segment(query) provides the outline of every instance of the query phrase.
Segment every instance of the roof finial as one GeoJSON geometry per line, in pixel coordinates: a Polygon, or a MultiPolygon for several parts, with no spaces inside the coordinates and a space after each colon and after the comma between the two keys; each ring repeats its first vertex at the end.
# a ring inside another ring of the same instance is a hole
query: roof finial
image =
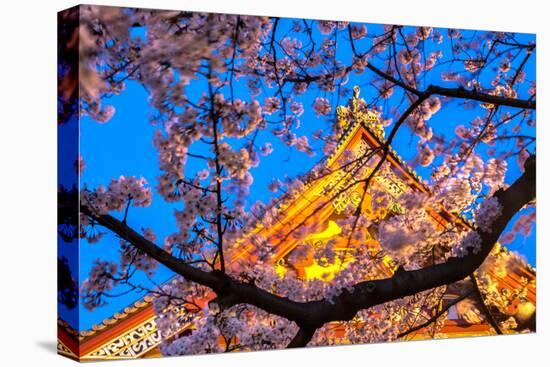
{"type": "Polygon", "coordinates": [[[384,130],[382,125],[380,122],[380,115],[376,110],[368,108],[367,104],[363,99],[359,98],[360,91],[360,87],[356,85],[353,88],[353,96],[348,100],[348,104],[345,106],[337,106],[337,118],[341,131],[345,131],[350,125],[350,123],[359,123],[368,128],[378,137],[383,141],[384,135],[384,130]]]}
{"type": "Polygon", "coordinates": [[[359,97],[360,92],[360,88],[359,86],[355,86],[353,87],[354,93],[353,98],[356,99],[360,98],[359,97]]]}

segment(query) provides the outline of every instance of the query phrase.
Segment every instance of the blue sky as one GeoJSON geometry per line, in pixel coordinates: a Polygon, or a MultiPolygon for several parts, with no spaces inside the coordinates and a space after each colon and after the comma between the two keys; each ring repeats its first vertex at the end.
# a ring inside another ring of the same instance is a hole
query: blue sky
{"type": "MultiPolygon", "coordinates": [[[[123,175],[144,176],[152,187],[156,185],[156,177],[160,174],[157,161],[157,153],[152,144],[153,132],[160,127],[151,125],[149,119],[155,112],[148,103],[146,90],[136,82],[129,81],[124,92],[103,101],[116,107],[116,113],[108,123],[100,124],[87,117],[80,120],[80,152],[87,164],[80,181],[93,188],[100,184],[108,184],[111,179],[123,175]]],[[[320,143],[310,140],[317,153],[313,158],[296,151],[289,152],[288,148],[276,140],[267,132],[258,137],[258,146],[267,140],[273,144],[274,153],[267,157],[262,157],[260,165],[252,170],[254,178],[248,202],[249,206],[257,200],[268,201],[273,194],[267,190],[267,184],[274,178],[292,177],[309,170],[322,156],[320,143]]],[[[150,208],[131,208],[127,223],[134,228],[152,227],[157,235],[159,243],[176,229],[173,213],[174,204],[165,203],[155,192],[150,208]]],[[[90,328],[144,295],[140,293],[132,292],[121,297],[108,299],[108,304],[91,312],[80,305],[80,323],[76,324],[75,316],[60,308],[61,316],[66,315],[72,325],[81,330],[90,328]]],[[[112,235],[106,235],[98,244],[89,244],[84,240],[80,246],[80,284],[87,276],[94,259],[99,258],[117,261],[119,257],[118,240],[112,235]]],[[[451,134],[458,124],[466,124],[479,114],[480,109],[466,110],[457,103],[447,105],[433,117],[431,124],[438,133],[451,134]]],[[[326,95],[316,90],[306,92],[302,99],[305,111],[301,118],[302,123],[296,134],[310,136],[313,131],[320,129],[329,129],[327,118],[317,118],[311,107],[316,96],[325,96],[331,100],[334,108],[338,102],[335,96],[326,95]]],[[[394,140],[393,147],[406,161],[412,161],[416,154],[416,138],[412,138],[409,130],[404,127],[394,140]]],[[[535,265],[535,233],[527,238],[520,237],[508,247],[523,254],[531,264],[535,265]]],[[[361,86],[361,94],[366,100],[373,92],[364,76],[352,74],[346,87],[361,86]]],[[[346,64],[351,60],[352,54],[347,42],[341,42],[337,52],[338,57],[346,64]]],[[[506,182],[511,182],[521,174],[515,162],[510,162],[506,182]]],[[[160,266],[154,277],[155,282],[163,282],[173,274],[160,266]]],[[[248,91],[241,85],[236,86],[236,96],[250,101],[248,91]]],[[[535,68],[535,58],[531,58],[525,69],[530,78],[534,78],[535,68]]],[[[417,172],[428,179],[431,168],[418,168],[417,172]]],[[[143,281],[146,286],[154,286],[142,275],[137,275],[135,283],[143,281]]],[[[62,129],[74,129],[75,122],[60,127],[60,140],[63,134],[62,129]]],[[[355,44],[360,50],[372,41],[363,40],[355,44]]],[[[438,76],[432,80],[425,80],[425,84],[434,83],[442,84],[438,76]]],[[[291,20],[282,20],[281,29],[291,26],[291,20]]],[[[367,24],[369,32],[382,28],[378,25],[367,24]]],[[[202,91],[200,84],[190,88],[199,95],[202,91]]],[[[534,35],[521,35],[523,41],[534,40],[534,35]]],[[[390,99],[387,104],[382,106],[386,112],[394,101],[390,99]]],[[[187,173],[197,168],[190,162],[187,173]]],[[[348,97],[344,97],[339,102],[344,104],[348,97]]],[[[440,47],[450,47],[445,41],[440,47]]],[[[75,244],[60,244],[60,246],[75,246],[75,244]]],[[[74,151],[75,147],[71,145],[67,149],[74,151]]],[[[263,94],[257,97],[262,102],[263,94]]],[[[446,35],[446,29],[439,30],[446,35]]],[[[268,90],[267,96],[274,92],[268,90]]],[[[449,83],[442,85],[453,86],[449,83]]],[[[527,133],[534,134],[534,130],[527,133]]]]}

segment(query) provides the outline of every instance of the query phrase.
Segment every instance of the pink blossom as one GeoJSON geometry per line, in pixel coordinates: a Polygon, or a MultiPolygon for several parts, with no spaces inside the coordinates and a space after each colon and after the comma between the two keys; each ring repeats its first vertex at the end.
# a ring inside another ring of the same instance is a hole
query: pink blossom
{"type": "Polygon", "coordinates": [[[477,71],[484,66],[485,62],[483,60],[479,59],[470,59],[465,61],[464,62],[464,66],[466,70],[472,73],[476,72],[477,71]]]}
{"type": "Polygon", "coordinates": [[[526,149],[522,149],[519,153],[517,157],[517,160],[518,166],[522,172],[523,172],[525,168],[524,167],[526,160],[529,158],[530,154],[526,149]]]}
{"type": "Polygon", "coordinates": [[[307,136],[303,135],[305,136],[301,136],[296,140],[295,145],[296,149],[300,151],[304,152],[311,156],[315,155],[309,143],[307,136]]]}
{"type": "Polygon", "coordinates": [[[300,40],[296,39],[292,39],[288,37],[285,37],[281,42],[281,46],[287,55],[296,56],[297,52],[298,49],[299,51],[302,47],[302,44],[300,40]]]}
{"type": "Polygon", "coordinates": [[[113,179],[107,189],[100,185],[95,191],[91,192],[84,191],[81,196],[81,200],[82,205],[86,205],[91,209],[95,211],[99,214],[105,214],[113,210],[122,211],[130,201],[133,207],[146,207],[151,204],[152,196],[152,192],[144,178],[137,178],[133,176],[126,177],[121,175],[118,179],[113,179]]]}
{"type": "Polygon", "coordinates": [[[315,100],[313,107],[315,112],[317,116],[326,115],[328,115],[331,111],[331,105],[328,99],[321,97],[317,97],[315,100]]]}
{"type": "Polygon", "coordinates": [[[332,21],[327,21],[321,20],[317,22],[318,27],[320,32],[325,35],[331,33],[334,28],[336,27],[336,23],[332,21]]]}
{"type": "Polygon", "coordinates": [[[499,65],[499,70],[504,73],[508,72],[509,71],[511,66],[510,67],[510,62],[507,60],[503,60],[499,65]]]}
{"type": "Polygon", "coordinates": [[[157,238],[156,234],[155,234],[151,228],[144,228],[142,229],[144,238],[152,242],[155,242],[157,238]]]}
{"type": "Polygon", "coordinates": [[[81,291],[84,306],[89,310],[102,306],[105,302],[102,297],[104,294],[113,289],[116,284],[114,280],[115,274],[117,270],[117,266],[115,263],[96,259],[89,274],[88,278],[83,281],[81,291]]]}
{"type": "Polygon", "coordinates": [[[281,181],[277,179],[273,179],[269,184],[268,187],[269,191],[273,192],[277,192],[282,186],[282,185],[281,181]]]}
{"type": "Polygon", "coordinates": [[[79,156],[76,162],[75,161],[75,166],[76,170],[79,175],[82,175],[82,173],[86,167],[86,164],[81,154],[79,156]]]}
{"type": "Polygon", "coordinates": [[[487,233],[492,233],[492,225],[494,221],[498,218],[502,211],[502,207],[496,197],[492,197],[485,200],[480,204],[475,213],[475,220],[477,225],[479,229],[487,233]]]}
{"type": "Polygon", "coordinates": [[[291,112],[297,116],[301,116],[302,115],[304,111],[303,104],[300,102],[293,101],[290,107],[291,112]]]}
{"type": "Polygon", "coordinates": [[[431,148],[426,144],[425,144],[419,149],[419,153],[418,160],[420,165],[424,167],[426,167],[430,165],[433,161],[435,156],[431,148]]]}
{"type": "Polygon", "coordinates": [[[150,257],[144,252],[125,241],[120,240],[120,266],[122,270],[123,275],[127,275],[126,271],[127,272],[130,267],[133,267],[144,272],[149,276],[153,275],[154,271],[158,266],[158,262],[150,257]]]}
{"type": "Polygon", "coordinates": [[[263,109],[266,114],[270,115],[280,109],[280,99],[276,97],[268,97],[264,99],[264,104],[263,109]]]}
{"type": "Polygon", "coordinates": [[[273,152],[273,148],[271,143],[267,142],[259,148],[260,152],[263,156],[266,156],[272,153],[273,152]]]}
{"type": "Polygon", "coordinates": [[[351,34],[353,39],[355,39],[355,40],[364,38],[367,34],[367,27],[364,25],[352,25],[351,28],[351,34]]]}
{"type": "Polygon", "coordinates": [[[505,176],[507,171],[507,162],[504,160],[494,158],[490,158],[486,163],[485,170],[483,175],[483,179],[484,183],[488,186],[490,195],[496,191],[504,185],[505,176]]]}
{"type": "Polygon", "coordinates": [[[416,32],[416,34],[419,39],[426,40],[430,37],[432,30],[432,28],[430,27],[417,27],[416,32]]]}
{"type": "Polygon", "coordinates": [[[454,248],[453,246],[452,252],[453,256],[459,257],[463,257],[469,255],[470,253],[477,254],[481,250],[482,242],[481,238],[476,231],[469,231],[463,238],[454,248]]]}

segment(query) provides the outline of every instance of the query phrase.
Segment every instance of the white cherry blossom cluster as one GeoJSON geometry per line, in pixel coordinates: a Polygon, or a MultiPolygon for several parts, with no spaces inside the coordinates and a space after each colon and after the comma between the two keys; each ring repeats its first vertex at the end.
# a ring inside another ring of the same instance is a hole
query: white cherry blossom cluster
{"type": "Polygon", "coordinates": [[[518,326],[518,322],[526,322],[535,315],[536,306],[528,300],[529,287],[536,287],[536,279],[530,280],[521,276],[518,286],[512,289],[502,286],[502,280],[510,273],[515,271],[519,267],[523,268],[527,265],[525,259],[516,252],[506,250],[497,243],[482,265],[476,273],[476,276],[480,291],[483,295],[484,300],[488,307],[498,310],[501,316],[509,317],[502,321],[499,325],[504,332],[509,332],[515,330],[518,326]]]}
{"type": "Polygon", "coordinates": [[[234,340],[244,350],[254,350],[277,349],[285,347],[290,341],[296,333],[298,329],[296,324],[284,318],[272,315],[262,310],[252,306],[247,306],[237,305],[223,311],[215,316],[217,325],[219,325],[220,332],[225,338],[234,340]]]}
{"type": "Polygon", "coordinates": [[[219,342],[220,332],[218,327],[216,326],[214,318],[209,316],[209,310],[204,310],[205,315],[196,319],[193,330],[190,335],[178,338],[172,341],[165,341],[160,346],[160,350],[164,356],[171,356],[211,353],[219,353],[223,351],[222,347],[219,342]]]}
{"type": "Polygon", "coordinates": [[[121,176],[117,179],[113,179],[106,189],[103,185],[99,185],[95,191],[82,190],[80,198],[82,206],[86,206],[98,214],[106,214],[111,211],[121,211],[125,209],[126,205],[130,202],[133,207],[146,207],[150,205],[152,200],[152,192],[144,178],[137,178],[134,176],[121,176]]]}
{"type": "Polygon", "coordinates": [[[531,235],[533,229],[536,223],[536,210],[528,213],[521,215],[513,225],[511,230],[503,235],[499,240],[501,243],[506,244],[513,242],[516,239],[517,235],[521,235],[524,237],[531,235]]]}
{"type": "Polygon", "coordinates": [[[156,188],[158,193],[167,201],[175,201],[179,199],[178,186],[179,180],[183,178],[183,173],[187,159],[188,146],[192,143],[192,135],[181,131],[177,124],[172,123],[167,126],[165,135],[159,130],[156,131],[153,142],[158,151],[159,167],[164,173],[157,178],[158,183],[156,188]]]}
{"type": "Polygon", "coordinates": [[[378,226],[378,241],[384,250],[398,263],[408,269],[417,269],[427,265],[428,262],[434,258],[430,254],[435,246],[439,247],[440,234],[434,225],[433,220],[428,213],[425,208],[421,207],[407,210],[405,213],[393,216],[382,221],[378,226]]]}
{"type": "Polygon", "coordinates": [[[457,257],[464,257],[471,254],[471,253],[476,254],[480,252],[482,248],[483,243],[481,238],[476,231],[469,231],[452,249],[452,256],[457,257]]]}
{"type": "Polygon", "coordinates": [[[277,97],[266,97],[264,101],[264,105],[263,109],[265,114],[270,115],[279,110],[281,106],[281,102],[279,98],[277,97]]]}
{"type": "MultiPolygon", "coordinates": [[[[222,142],[224,143],[219,144],[219,154],[218,158],[220,163],[224,167],[227,172],[229,177],[243,178],[248,172],[250,165],[250,156],[248,151],[243,148],[238,151],[234,150],[228,143],[222,142]]],[[[220,177],[220,179],[224,179],[224,177],[220,177]]]]}
{"type": "Polygon", "coordinates": [[[421,166],[426,167],[432,164],[433,160],[434,160],[435,156],[433,151],[428,144],[424,144],[420,146],[419,146],[418,150],[419,152],[418,161],[421,166]]]}
{"type": "Polygon", "coordinates": [[[462,213],[472,205],[476,197],[471,183],[466,179],[451,177],[441,184],[441,190],[438,194],[444,207],[451,212],[462,213]]]}
{"type": "Polygon", "coordinates": [[[154,293],[153,301],[156,317],[156,324],[161,333],[163,339],[170,339],[180,332],[186,326],[195,322],[196,319],[202,317],[201,309],[197,309],[198,304],[194,304],[188,303],[203,298],[207,298],[207,292],[206,288],[190,282],[180,276],[176,276],[165,284],[161,285],[154,293]]]}
{"type": "MultiPolygon", "coordinates": [[[[230,100],[226,100],[222,93],[217,93],[215,97],[214,109],[221,122],[221,137],[228,137],[243,138],[257,129],[263,121],[262,111],[262,107],[259,102],[255,100],[247,102],[240,99],[230,100]]],[[[266,113],[267,106],[264,103],[263,111],[266,113]]]]}
{"type": "Polygon", "coordinates": [[[103,305],[105,302],[102,296],[107,292],[113,289],[116,284],[115,280],[113,279],[116,274],[118,268],[116,264],[112,262],[96,259],[93,264],[92,268],[87,278],[82,282],[81,289],[82,300],[83,304],[88,310],[92,310],[97,307],[103,305]]]}
{"type": "Polygon", "coordinates": [[[153,276],[154,272],[158,267],[158,262],[150,257],[146,253],[129,243],[125,241],[121,240],[120,243],[120,266],[123,275],[128,275],[127,273],[131,266],[138,270],[142,271],[149,276],[153,276]]]}
{"type": "Polygon", "coordinates": [[[485,167],[485,171],[483,177],[483,182],[487,185],[489,189],[488,194],[491,195],[499,189],[504,187],[504,182],[508,164],[507,164],[506,160],[500,159],[492,158],[486,161],[485,167]]]}
{"type": "MultiPolygon", "coordinates": [[[[348,344],[384,342],[396,340],[399,334],[407,331],[416,325],[422,320],[429,319],[439,304],[440,299],[447,287],[440,287],[433,290],[422,292],[416,295],[393,301],[364,310],[359,311],[354,319],[344,324],[345,335],[338,337],[332,330],[334,326],[328,325],[318,330],[309,345],[321,345],[348,344]]],[[[443,327],[443,323],[434,323],[432,327],[434,334],[443,327]]]]}
{"type": "Polygon", "coordinates": [[[475,221],[479,229],[487,233],[492,233],[492,225],[494,222],[500,215],[502,211],[502,206],[499,201],[497,197],[492,197],[483,201],[478,207],[475,213],[475,221]]]}
{"type": "Polygon", "coordinates": [[[331,109],[331,105],[328,99],[321,97],[319,97],[315,99],[313,107],[314,110],[318,117],[319,116],[323,115],[327,115],[330,113],[331,109]]]}

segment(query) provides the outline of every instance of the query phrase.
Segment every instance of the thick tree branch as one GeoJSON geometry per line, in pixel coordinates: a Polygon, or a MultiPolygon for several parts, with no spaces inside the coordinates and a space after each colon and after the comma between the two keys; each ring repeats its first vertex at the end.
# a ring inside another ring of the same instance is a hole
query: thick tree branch
{"type": "Polygon", "coordinates": [[[314,334],[316,329],[315,328],[301,327],[295,336],[288,345],[287,348],[296,348],[305,347],[309,342],[312,338],[314,334]]]}
{"type": "Polygon", "coordinates": [[[519,210],[535,198],[536,192],[535,178],[536,174],[536,157],[532,156],[526,161],[524,174],[507,189],[497,191],[494,196],[498,199],[502,209],[502,213],[493,223],[489,231],[476,230],[482,241],[481,250],[476,254],[472,253],[462,258],[450,258],[447,262],[430,266],[419,270],[397,272],[392,278],[362,282],[356,285],[352,292],[344,291],[333,304],[327,303],[319,304],[321,319],[317,321],[321,324],[335,319],[344,320],[351,320],[357,311],[390,301],[412,295],[425,290],[462,280],[478,268],[489,254],[491,250],[508,223],[519,210]],[[322,316],[331,316],[326,318],[322,316]]]}
{"type": "Polygon", "coordinates": [[[460,87],[458,88],[448,88],[432,85],[427,89],[431,90],[431,94],[462,99],[468,99],[491,104],[497,106],[504,106],[535,110],[536,108],[536,101],[532,100],[523,100],[488,94],[474,90],[468,90],[460,87]]]}
{"type": "Polygon", "coordinates": [[[100,224],[109,229],[153,258],[188,280],[211,288],[218,296],[219,301],[228,306],[244,303],[258,307],[270,313],[284,317],[299,324],[303,330],[294,339],[293,345],[307,340],[307,336],[325,323],[333,321],[350,321],[359,310],[415,294],[419,292],[462,280],[478,268],[488,255],[509,221],[521,208],[534,199],[536,194],[535,186],[536,166],[533,155],[526,161],[524,174],[505,190],[499,190],[494,195],[502,207],[502,213],[492,224],[490,232],[476,230],[482,240],[481,250],[476,254],[472,253],[462,258],[450,258],[447,262],[430,266],[419,270],[397,272],[391,278],[361,282],[357,284],[352,291],[345,290],[331,302],[327,300],[304,302],[297,302],[276,295],[259,288],[253,284],[240,282],[218,271],[207,272],[191,266],[174,257],[111,215],[98,215],[86,207],[81,207],[81,212],[93,218],[100,224]]]}
{"type": "Polygon", "coordinates": [[[294,302],[288,299],[270,293],[259,288],[252,284],[244,283],[234,280],[219,271],[208,272],[189,265],[165,251],[119,220],[110,215],[97,215],[87,207],[81,206],[81,212],[95,219],[97,223],[109,229],[116,234],[144,252],[152,258],[188,280],[210,288],[218,295],[219,301],[229,306],[241,303],[246,303],[294,321],[299,321],[309,312],[307,303],[294,302]]]}
{"type": "Polygon", "coordinates": [[[367,64],[367,68],[383,78],[417,96],[426,96],[426,98],[432,95],[437,95],[461,99],[473,100],[498,106],[504,106],[536,110],[536,101],[529,99],[525,100],[493,95],[475,90],[469,90],[462,87],[452,88],[448,88],[435,85],[428,86],[425,91],[421,91],[410,86],[403,82],[398,80],[369,63],[367,64]]]}

